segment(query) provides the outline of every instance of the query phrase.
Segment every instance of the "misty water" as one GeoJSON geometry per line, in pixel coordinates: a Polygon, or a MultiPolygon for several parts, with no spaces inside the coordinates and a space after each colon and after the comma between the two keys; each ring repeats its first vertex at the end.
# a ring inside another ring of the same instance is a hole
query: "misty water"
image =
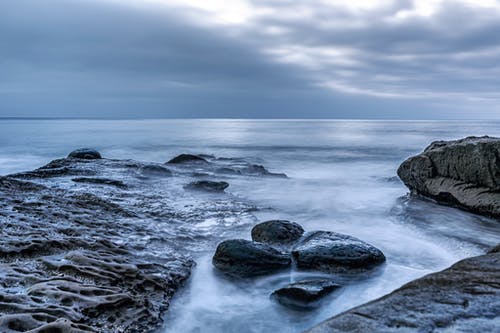
{"type": "Polygon", "coordinates": [[[218,219],[201,215],[197,224],[185,227],[202,229],[207,240],[190,253],[198,263],[189,282],[175,297],[165,318],[165,327],[159,331],[164,333],[233,332],[241,333],[254,332],[294,333],[300,332],[333,315],[383,295],[416,278],[447,267],[462,258],[479,254],[500,241],[500,232],[497,222],[449,207],[437,205],[431,202],[407,197],[407,188],[396,178],[396,169],[405,158],[421,151],[433,140],[452,139],[473,135],[500,136],[500,122],[484,121],[448,121],[250,120],[0,120],[0,175],[34,169],[79,147],[97,148],[105,157],[157,162],[163,162],[180,153],[200,153],[235,158],[263,165],[271,171],[287,173],[288,179],[240,177],[231,179],[227,200],[239,200],[256,207],[249,218],[218,219]],[[223,230],[225,238],[250,238],[250,229],[255,223],[269,219],[286,219],[300,223],[307,230],[330,230],[355,236],[376,246],[386,254],[387,261],[381,268],[362,276],[331,276],[345,286],[327,298],[320,308],[310,311],[289,310],[273,302],[269,297],[271,292],[289,282],[321,274],[290,271],[241,282],[229,280],[214,270],[211,264],[211,257],[223,230]]]}

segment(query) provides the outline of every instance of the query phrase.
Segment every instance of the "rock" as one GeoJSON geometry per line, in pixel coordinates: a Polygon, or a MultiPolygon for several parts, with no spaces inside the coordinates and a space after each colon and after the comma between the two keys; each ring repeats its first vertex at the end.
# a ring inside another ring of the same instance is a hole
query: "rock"
{"type": "Polygon", "coordinates": [[[207,160],[202,157],[196,155],[188,154],[182,154],[173,158],[166,163],[171,164],[177,164],[193,162],[199,162],[208,163],[207,160]]]}
{"type": "Polygon", "coordinates": [[[283,220],[272,220],[264,222],[258,224],[252,228],[251,235],[254,241],[263,243],[271,245],[289,245],[297,241],[304,233],[304,229],[300,225],[296,223],[283,220]]]}
{"type": "Polygon", "coordinates": [[[340,287],[340,286],[333,281],[328,279],[310,279],[288,284],[288,285],[273,292],[271,297],[283,305],[292,307],[305,308],[313,308],[318,306],[321,299],[340,287]]]}
{"type": "Polygon", "coordinates": [[[298,268],[307,269],[313,269],[329,273],[364,271],[385,262],[385,255],[377,248],[354,237],[333,232],[323,231],[316,231],[307,234],[292,250],[292,255],[296,263],[298,268]]]}
{"type": "Polygon", "coordinates": [[[190,183],[183,187],[186,189],[191,190],[196,190],[210,192],[224,192],[224,190],[230,185],[226,182],[222,181],[219,182],[203,180],[201,181],[195,181],[190,183]]]}
{"type": "Polygon", "coordinates": [[[435,141],[420,154],[409,158],[401,164],[397,172],[400,178],[412,193],[431,198],[440,203],[456,206],[462,209],[489,216],[500,217],[500,138],[486,137],[470,137],[453,141],[435,141]]]}
{"type": "Polygon", "coordinates": [[[243,168],[242,171],[243,174],[258,176],[265,176],[283,178],[287,178],[286,174],[282,173],[273,173],[267,170],[264,166],[255,164],[253,164],[243,168]]]}
{"type": "Polygon", "coordinates": [[[100,159],[102,158],[99,152],[93,149],[89,148],[81,148],[71,152],[68,156],[70,158],[89,159],[89,160],[94,159],[100,159]]]}
{"type": "Polygon", "coordinates": [[[146,165],[140,168],[140,172],[144,175],[146,176],[159,177],[170,177],[172,176],[172,172],[168,169],[162,166],[158,165],[150,164],[152,165],[146,165]]]}
{"type": "Polygon", "coordinates": [[[307,331],[307,333],[360,333],[371,332],[376,333],[407,332],[411,333],[430,332],[467,332],[474,333],[497,332],[500,325],[500,253],[492,252],[487,254],[463,260],[440,272],[431,274],[411,282],[391,293],[378,299],[344,312],[330,319],[307,331]]]}
{"type": "Polygon", "coordinates": [[[226,240],[219,244],[213,257],[213,265],[226,274],[237,277],[251,277],[276,272],[290,267],[291,261],[289,256],[267,245],[251,241],[240,239],[234,240],[226,240]]]}
{"type": "Polygon", "coordinates": [[[127,186],[124,182],[117,180],[110,179],[106,178],[94,178],[84,177],[81,177],[77,178],[73,178],[72,180],[73,182],[82,183],[94,184],[103,185],[108,185],[115,186],[121,188],[126,188],[127,186]]]}

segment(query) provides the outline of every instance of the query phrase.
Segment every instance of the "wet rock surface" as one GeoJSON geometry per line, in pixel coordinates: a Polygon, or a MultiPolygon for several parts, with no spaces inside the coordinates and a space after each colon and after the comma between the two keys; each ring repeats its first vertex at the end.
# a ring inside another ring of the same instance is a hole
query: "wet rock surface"
{"type": "Polygon", "coordinates": [[[223,241],[218,246],[213,258],[213,265],[226,274],[237,277],[251,277],[276,272],[290,267],[291,261],[290,256],[264,244],[241,239],[223,241]]]}
{"type": "MultiPolygon", "coordinates": [[[[347,273],[350,279],[356,280],[352,273],[364,273],[385,262],[385,255],[378,249],[354,237],[333,232],[325,231],[315,231],[304,234],[304,229],[297,223],[284,220],[270,220],[255,225],[251,231],[252,241],[240,239],[226,240],[219,244],[212,259],[213,265],[225,274],[238,278],[245,278],[268,274],[284,269],[323,272],[331,274],[347,273]]],[[[325,279],[312,278],[286,285],[274,291],[270,296],[282,305],[297,309],[304,309],[317,307],[320,303],[321,299],[339,287],[331,278],[325,279]]]]}
{"type": "Polygon", "coordinates": [[[97,151],[93,149],[89,148],[81,148],[71,152],[68,156],[68,158],[92,159],[100,159],[102,158],[101,154],[97,151]]]}
{"type": "MultiPolygon", "coordinates": [[[[183,189],[183,185],[193,180],[193,168],[188,165],[173,165],[175,177],[144,176],[145,170],[157,172],[149,167],[151,163],[128,160],[117,160],[98,158],[93,154],[79,152],[68,158],[55,160],[38,169],[0,178],[0,332],[148,332],[158,328],[172,296],[190,275],[193,263],[192,256],[224,238],[230,224],[254,223],[253,205],[224,194],[216,196],[200,196],[183,189]],[[198,228],[199,224],[207,220],[213,224],[210,229],[198,228]]],[[[214,168],[226,167],[226,163],[214,161],[203,171],[210,177],[215,176],[214,168]]],[[[241,173],[234,177],[255,177],[241,173]]]]}
{"type": "Polygon", "coordinates": [[[385,256],[380,250],[369,244],[351,236],[327,231],[315,231],[305,235],[293,249],[292,254],[296,263],[298,268],[307,269],[313,269],[329,273],[350,272],[363,271],[379,265],[385,261],[385,256]]]}
{"type": "Polygon", "coordinates": [[[251,233],[252,238],[254,241],[272,245],[280,245],[285,246],[295,243],[304,233],[304,229],[299,224],[284,220],[270,220],[258,224],[252,228],[251,233]]]}
{"type": "Polygon", "coordinates": [[[207,160],[200,156],[191,154],[182,154],[173,158],[166,163],[169,164],[177,164],[193,162],[207,162],[207,160]]]}
{"type": "Polygon", "coordinates": [[[151,164],[149,165],[145,165],[140,168],[140,172],[145,176],[156,177],[168,177],[173,176],[173,173],[168,169],[162,166],[158,165],[151,164]]]}
{"type": "Polygon", "coordinates": [[[188,184],[184,186],[185,189],[198,191],[213,192],[224,192],[224,190],[230,185],[226,182],[222,181],[209,181],[205,180],[203,181],[195,181],[188,184]]]}
{"type": "Polygon", "coordinates": [[[473,333],[494,332],[498,331],[500,314],[500,254],[497,247],[488,254],[463,260],[440,272],[431,274],[407,284],[388,295],[340,314],[307,331],[307,333],[384,332],[469,332],[473,333]]]}
{"type": "Polygon", "coordinates": [[[468,137],[463,139],[451,141],[436,141],[426,148],[421,154],[411,157],[402,163],[398,170],[398,175],[412,193],[422,195],[433,199],[440,203],[451,205],[477,213],[500,218],[500,138],[486,137],[468,137]]]}
{"type": "Polygon", "coordinates": [[[322,299],[329,294],[340,287],[340,285],[329,279],[309,279],[302,281],[291,283],[273,292],[271,297],[283,305],[298,308],[313,308],[319,306],[322,299]]]}
{"type": "Polygon", "coordinates": [[[127,186],[124,182],[117,180],[105,178],[100,178],[84,177],[81,177],[77,178],[72,178],[72,182],[93,184],[106,185],[114,186],[122,188],[126,188],[127,186]]]}

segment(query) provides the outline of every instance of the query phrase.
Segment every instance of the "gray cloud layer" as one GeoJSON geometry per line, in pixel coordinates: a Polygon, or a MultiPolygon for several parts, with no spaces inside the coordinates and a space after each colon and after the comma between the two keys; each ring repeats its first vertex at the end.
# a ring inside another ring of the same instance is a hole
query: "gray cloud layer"
{"type": "Polygon", "coordinates": [[[495,11],[445,2],[432,17],[411,16],[400,18],[396,15],[414,7],[413,1],[400,1],[368,11],[355,11],[313,0],[304,5],[292,0],[252,0],[253,7],[269,10],[240,25],[216,25],[202,20],[203,15],[196,10],[170,6],[150,5],[137,6],[90,0],[8,0],[0,2],[0,116],[93,116],[116,117],[241,117],[446,118],[499,118],[500,50],[500,14],[495,11]]]}

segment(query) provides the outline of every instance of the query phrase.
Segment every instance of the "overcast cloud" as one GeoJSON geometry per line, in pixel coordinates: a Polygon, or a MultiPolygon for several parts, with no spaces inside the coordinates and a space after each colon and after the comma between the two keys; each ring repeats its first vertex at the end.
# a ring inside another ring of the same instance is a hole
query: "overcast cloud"
{"type": "Polygon", "coordinates": [[[396,118],[409,119],[432,118],[500,118],[500,1],[366,1],[286,0],[236,0],[232,1],[162,0],[1,0],[0,5],[0,116],[71,117],[139,117],[328,118],[396,118]]]}

